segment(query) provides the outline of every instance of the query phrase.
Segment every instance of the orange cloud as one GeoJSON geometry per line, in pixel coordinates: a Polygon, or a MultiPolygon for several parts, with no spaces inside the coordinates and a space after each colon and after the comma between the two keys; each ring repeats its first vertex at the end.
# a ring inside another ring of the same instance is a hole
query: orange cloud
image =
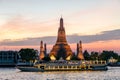
{"type": "Polygon", "coordinates": [[[83,44],[84,51],[86,49],[89,51],[99,51],[108,50],[112,50],[118,52],[120,52],[119,47],[120,49],[120,40],[112,40],[108,41],[101,41],[90,43],[83,44]]]}
{"type": "Polygon", "coordinates": [[[44,22],[39,21],[35,21],[31,19],[27,19],[26,17],[22,16],[16,16],[14,17],[4,24],[0,26],[0,35],[2,40],[5,39],[18,39],[30,37],[38,37],[45,36],[54,35],[57,33],[53,31],[56,31],[58,27],[57,26],[59,25],[55,24],[55,19],[53,19],[49,21],[42,21],[44,22]],[[55,26],[57,27],[54,27],[55,26]]]}

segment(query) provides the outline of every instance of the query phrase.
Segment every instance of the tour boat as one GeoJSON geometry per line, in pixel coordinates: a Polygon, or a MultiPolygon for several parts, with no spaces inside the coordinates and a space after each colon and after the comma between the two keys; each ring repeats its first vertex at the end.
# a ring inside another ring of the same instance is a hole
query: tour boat
{"type": "Polygon", "coordinates": [[[106,61],[52,61],[48,62],[36,62],[34,65],[34,66],[27,67],[23,66],[18,66],[17,68],[21,70],[22,71],[38,72],[49,71],[82,71],[86,70],[87,72],[87,70],[90,71],[88,70],[93,71],[98,71],[96,70],[101,71],[106,71],[108,69],[107,66],[106,61]]]}

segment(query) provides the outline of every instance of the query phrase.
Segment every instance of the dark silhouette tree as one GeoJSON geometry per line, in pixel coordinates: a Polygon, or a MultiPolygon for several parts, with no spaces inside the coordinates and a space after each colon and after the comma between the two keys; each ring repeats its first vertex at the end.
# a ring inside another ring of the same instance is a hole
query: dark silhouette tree
{"type": "Polygon", "coordinates": [[[45,54],[47,55],[42,59],[45,61],[50,61],[51,60],[49,56],[49,54],[45,54]]]}
{"type": "Polygon", "coordinates": [[[86,49],[83,53],[84,59],[86,60],[90,60],[90,55],[86,49]]]}
{"type": "Polygon", "coordinates": [[[22,48],[19,52],[19,56],[20,55],[22,60],[24,60],[28,62],[31,60],[34,61],[36,58],[37,60],[38,55],[38,51],[33,49],[27,48],[23,49],[22,48]]]}
{"type": "Polygon", "coordinates": [[[113,51],[103,51],[100,55],[100,59],[102,60],[106,60],[106,61],[112,57],[115,59],[118,59],[119,58],[118,54],[113,51]]]}
{"type": "Polygon", "coordinates": [[[98,52],[91,52],[91,56],[90,54],[91,60],[98,60],[99,57],[98,52]]]}
{"type": "Polygon", "coordinates": [[[77,56],[77,54],[76,56],[74,52],[73,55],[71,59],[72,60],[79,60],[77,56]]]}
{"type": "Polygon", "coordinates": [[[118,57],[118,62],[120,62],[120,54],[118,57]]]}

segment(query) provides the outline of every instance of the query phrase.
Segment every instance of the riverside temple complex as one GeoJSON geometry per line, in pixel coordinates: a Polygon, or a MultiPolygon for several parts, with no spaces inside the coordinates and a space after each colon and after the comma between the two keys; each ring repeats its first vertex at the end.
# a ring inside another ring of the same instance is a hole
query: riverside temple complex
{"type": "Polygon", "coordinates": [[[76,55],[79,60],[72,60],[72,59],[75,55],[72,51],[70,47],[67,42],[66,37],[64,25],[63,20],[63,18],[60,18],[60,26],[59,26],[57,39],[55,44],[48,55],[46,53],[46,44],[43,44],[43,41],[40,42],[40,49],[39,60],[31,67],[19,67],[17,68],[21,70],[22,71],[32,71],[30,72],[38,71],[36,72],[41,71],[41,72],[48,71],[76,71],[91,70],[101,70],[99,71],[103,70],[105,71],[107,70],[106,61],[88,61],[84,60],[84,57],[82,51],[82,42],[77,43],[77,55],[76,55]],[[43,61],[46,56],[51,59],[49,60],[51,61],[45,62],[43,61]]]}
{"type": "MultiPolygon", "coordinates": [[[[49,56],[52,61],[62,58],[64,60],[71,60],[71,58],[72,58],[74,53],[72,51],[67,41],[66,36],[64,25],[63,19],[61,16],[60,21],[60,25],[59,26],[57,39],[55,44],[49,54],[49,56]]],[[[42,60],[46,55],[46,44],[43,44],[43,41],[41,41],[40,46],[40,50],[39,59],[42,60]]],[[[78,44],[77,42],[77,58],[81,60],[85,59],[84,58],[82,51],[82,43],[81,40],[78,44]]]]}

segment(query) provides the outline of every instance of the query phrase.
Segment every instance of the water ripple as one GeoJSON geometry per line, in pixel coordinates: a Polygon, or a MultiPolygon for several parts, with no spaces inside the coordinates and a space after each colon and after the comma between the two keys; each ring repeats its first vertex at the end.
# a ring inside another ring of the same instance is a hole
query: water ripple
{"type": "Polygon", "coordinates": [[[107,71],[63,71],[59,72],[61,71],[57,72],[20,72],[18,69],[14,68],[0,68],[0,80],[120,80],[120,74],[119,76],[120,72],[120,67],[109,67],[109,70],[107,71]]]}

